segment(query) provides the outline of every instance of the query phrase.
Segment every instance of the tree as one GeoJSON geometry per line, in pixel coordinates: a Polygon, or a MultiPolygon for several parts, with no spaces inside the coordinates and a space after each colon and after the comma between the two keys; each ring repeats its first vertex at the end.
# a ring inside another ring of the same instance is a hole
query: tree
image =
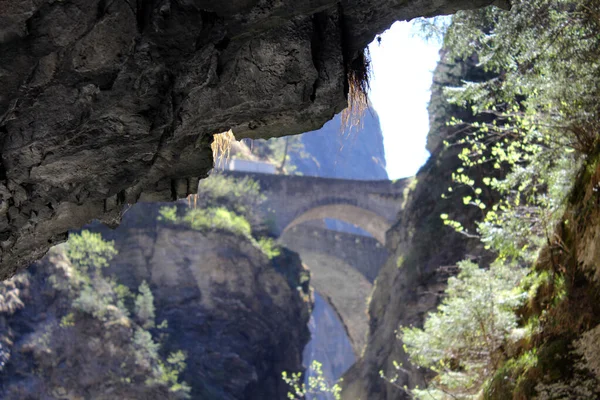
{"type": "Polygon", "coordinates": [[[155,315],[154,298],[150,288],[145,280],[140,285],[138,289],[139,294],[136,296],[135,303],[135,314],[139,321],[141,326],[146,329],[153,328],[155,325],[155,315]]]}
{"type": "Polygon", "coordinates": [[[413,390],[414,397],[423,399],[440,398],[470,399],[478,393],[481,386],[497,367],[498,354],[506,338],[517,325],[517,317],[513,310],[526,300],[526,294],[515,290],[525,271],[517,266],[497,263],[484,270],[468,260],[458,264],[460,272],[457,276],[449,279],[444,299],[436,312],[429,314],[422,329],[414,327],[405,327],[400,330],[405,349],[414,364],[433,370],[437,375],[430,383],[427,390],[413,390]]]}
{"type": "MultiPolygon", "coordinates": [[[[452,196],[457,186],[465,187],[471,192],[462,198],[466,205],[481,208],[485,218],[476,231],[490,249],[498,251],[501,256],[532,262],[562,215],[566,197],[582,159],[594,149],[597,139],[600,84],[600,42],[596,34],[600,28],[600,4],[590,0],[575,2],[568,0],[514,0],[511,12],[504,12],[492,7],[476,11],[458,13],[445,34],[444,43],[450,57],[461,59],[477,57],[481,70],[494,77],[477,82],[465,82],[459,87],[447,89],[446,96],[450,102],[471,111],[477,122],[455,119],[449,123],[460,129],[461,136],[448,139],[446,146],[461,146],[460,160],[462,164],[453,175],[454,185],[445,196],[452,196]],[[501,200],[494,204],[486,204],[482,197],[491,191],[500,195],[501,200]],[[471,177],[486,167],[489,175],[480,183],[471,177]]],[[[476,232],[467,232],[457,217],[444,215],[445,223],[460,232],[473,236],[476,232]]]]}
{"type": "Polygon", "coordinates": [[[107,267],[112,259],[118,253],[114,247],[114,242],[110,241],[105,241],[99,233],[93,233],[85,230],[78,234],[71,234],[68,241],[67,255],[74,267],[80,272],[86,274],[99,274],[101,269],[107,267]]]}

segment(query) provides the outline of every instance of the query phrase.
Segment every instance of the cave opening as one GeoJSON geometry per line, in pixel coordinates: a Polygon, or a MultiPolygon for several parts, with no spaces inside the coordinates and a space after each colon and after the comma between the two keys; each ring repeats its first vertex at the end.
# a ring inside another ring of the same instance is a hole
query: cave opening
{"type": "Polygon", "coordinates": [[[598,162],[598,6],[591,0],[580,2],[513,0],[513,12],[507,0],[392,0],[198,1],[150,0],[137,5],[101,0],[39,3],[5,0],[0,17],[0,278],[0,365],[0,397],[10,399],[43,398],[219,399],[230,400],[340,400],[382,400],[418,398],[535,398],[533,394],[600,392],[595,362],[599,319],[596,283],[598,162]],[[493,4],[488,8],[460,12],[453,17],[418,18],[493,4]]]}

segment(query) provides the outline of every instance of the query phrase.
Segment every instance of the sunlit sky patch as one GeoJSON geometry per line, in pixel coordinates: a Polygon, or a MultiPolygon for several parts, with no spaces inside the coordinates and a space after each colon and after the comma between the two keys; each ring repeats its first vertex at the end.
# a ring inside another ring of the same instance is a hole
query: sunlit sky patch
{"type": "Polygon", "coordinates": [[[433,71],[439,58],[440,43],[436,41],[427,42],[417,35],[412,22],[397,22],[381,36],[381,43],[376,40],[369,46],[372,63],[372,73],[370,99],[379,116],[383,133],[388,175],[391,180],[414,175],[427,159],[429,153],[425,150],[426,137],[429,125],[427,110],[433,71]]]}

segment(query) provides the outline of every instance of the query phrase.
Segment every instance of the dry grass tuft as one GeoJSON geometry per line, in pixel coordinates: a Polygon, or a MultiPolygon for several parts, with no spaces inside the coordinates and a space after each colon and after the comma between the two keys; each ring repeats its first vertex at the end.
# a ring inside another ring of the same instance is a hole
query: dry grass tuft
{"type": "Polygon", "coordinates": [[[213,135],[213,141],[211,147],[213,153],[213,157],[214,163],[215,168],[220,168],[224,167],[224,163],[229,161],[230,152],[232,144],[236,141],[235,137],[231,129],[228,131],[213,135]]]}
{"type": "Polygon", "coordinates": [[[370,59],[367,48],[361,54],[350,63],[347,68],[347,78],[349,87],[348,96],[348,107],[342,111],[342,128],[348,131],[354,127],[362,126],[362,119],[369,106],[368,93],[369,89],[370,69],[370,59]]]}

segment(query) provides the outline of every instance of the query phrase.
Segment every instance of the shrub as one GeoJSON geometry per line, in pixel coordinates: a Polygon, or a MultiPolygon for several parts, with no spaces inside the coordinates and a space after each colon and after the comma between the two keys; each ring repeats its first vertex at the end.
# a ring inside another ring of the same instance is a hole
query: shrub
{"type": "Polygon", "coordinates": [[[73,266],[81,273],[85,275],[99,273],[102,268],[107,267],[112,259],[117,253],[114,247],[114,242],[110,241],[104,241],[99,233],[92,233],[85,230],[78,234],[71,234],[69,238],[67,250],[67,255],[73,266]]]}
{"type": "Polygon", "coordinates": [[[155,315],[154,298],[150,289],[145,280],[140,285],[138,289],[139,293],[135,299],[135,314],[140,323],[141,326],[146,329],[153,328],[155,324],[155,315]]]}
{"type": "MultiPolygon", "coordinates": [[[[104,241],[100,235],[84,231],[80,234],[72,234],[69,240],[67,254],[73,257],[71,263],[76,273],[65,273],[69,285],[55,285],[56,290],[68,290],[67,295],[74,298],[71,310],[61,318],[60,327],[64,329],[76,329],[82,318],[92,317],[104,323],[102,330],[106,329],[114,323],[128,317],[128,313],[124,304],[126,300],[132,297],[128,288],[119,284],[115,279],[103,276],[102,269],[109,265],[112,258],[116,253],[112,242],[104,241]]],[[[136,326],[127,344],[130,352],[122,364],[122,374],[119,378],[120,382],[129,383],[136,381],[136,374],[144,371],[145,384],[149,386],[161,385],[169,388],[176,398],[188,398],[190,389],[185,383],[179,381],[179,376],[185,367],[185,355],[181,352],[172,353],[164,359],[160,353],[161,346],[155,341],[151,333],[147,329],[154,327],[155,312],[152,292],[145,281],[140,284],[137,295],[134,300],[134,312],[141,326],[136,326]],[[128,359],[132,359],[139,368],[128,367],[128,359]]],[[[167,324],[163,321],[160,327],[165,328],[167,324]]],[[[94,331],[85,333],[94,336],[94,331]]]]}
{"type": "Polygon", "coordinates": [[[322,364],[315,360],[313,360],[309,369],[307,383],[303,382],[303,373],[288,373],[284,371],[282,374],[282,378],[286,384],[290,387],[290,391],[288,393],[288,399],[293,400],[298,400],[303,399],[309,394],[314,395],[325,394],[323,395],[331,394],[335,400],[341,400],[341,386],[327,381],[322,370],[322,364]]]}
{"type": "Polygon", "coordinates": [[[252,179],[247,177],[241,178],[236,178],[217,173],[213,173],[207,178],[200,181],[198,189],[199,208],[206,208],[225,207],[236,213],[244,216],[251,221],[254,216],[254,211],[265,201],[265,197],[261,192],[260,184],[252,179]]]}
{"type": "Polygon", "coordinates": [[[161,207],[159,220],[175,224],[183,224],[188,226],[193,229],[202,231],[215,229],[228,231],[246,238],[255,246],[259,248],[269,259],[279,256],[281,252],[274,239],[267,237],[262,237],[256,240],[252,234],[252,229],[251,225],[245,217],[223,207],[212,207],[205,209],[187,209],[186,214],[181,218],[164,218],[163,215],[176,215],[176,211],[171,211],[171,207],[161,207]]]}
{"type": "MultiPolygon", "coordinates": [[[[567,0],[515,0],[511,12],[503,12],[493,7],[475,11],[457,13],[443,40],[451,58],[466,59],[477,57],[480,69],[490,78],[475,82],[465,82],[459,87],[447,89],[446,96],[450,102],[470,111],[476,122],[454,119],[450,124],[461,130],[463,138],[446,141],[447,146],[461,146],[460,160],[462,164],[453,176],[455,184],[445,196],[452,196],[456,186],[465,187],[471,192],[463,198],[465,204],[481,208],[485,218],[478,228],[478,234],[490,249],[497,250],[502,257],[518,258],[531,263],[563,214],[566,195],[569,191],[582,158],[595,150],[597,142],[600,84],[600,42],[596,34],[600,26],[600,4],[589,0],[578,2],[567,0]],[[472,177],[487,165],[488,175],[481,183],[472,177]],[[492,192],[500,195],[501,200],[493,204],[485,201],[492,192]]],[[[449,216],[444,222],[463,233],[467,233],[462,224],[449,216]]]]}
{"type": "Polygon", "coordinates": [[[273,238],[264,237],[259,239],[257,243],[259,247],[266,256],[270,259],[277,257],[281,254],[281,250],[279,246],[273,238]]]}
{"type": "Polygon", "coordinates": [[[158,220],[162,222],[171,223],[176,223],[177,221],[177,207],[175,206],[164,206],[159,209],[159,215],[158,220]]]}
{"type": "Polygon", "coordinates": [[[249,222],[244,217],[233,212],[223,207],[217,207],[219,208],[197,209],[192,209],[188,210],[182,221],[192,228],[197,230],[218,229],[229,231],[242,236],[249,237],[251,236],[251,227],[249,222]]]}
{"type": "Polygon", "coordinates": [[[426,391],[413,390],[415,397],[424,399],[436,392],[441,399],[446,392],[457,398],[468,398],[475,395],[496,366],[498,353],[510,332],[517,327],[517,317],[513,310],[524,303],[527,294],[514,290],[524,273],[521,268],[501,263],[496,263],[486,270],[469,261],[464,261],[459,264],[460,273],[455,277],[449,279],[444,300],[436,312],[429,314],[422,329],[414,327],[405,327],[401,329],[401,336],[410,359],[416,365],[430,369],[438,374],[432,381],[426,391]]]}

